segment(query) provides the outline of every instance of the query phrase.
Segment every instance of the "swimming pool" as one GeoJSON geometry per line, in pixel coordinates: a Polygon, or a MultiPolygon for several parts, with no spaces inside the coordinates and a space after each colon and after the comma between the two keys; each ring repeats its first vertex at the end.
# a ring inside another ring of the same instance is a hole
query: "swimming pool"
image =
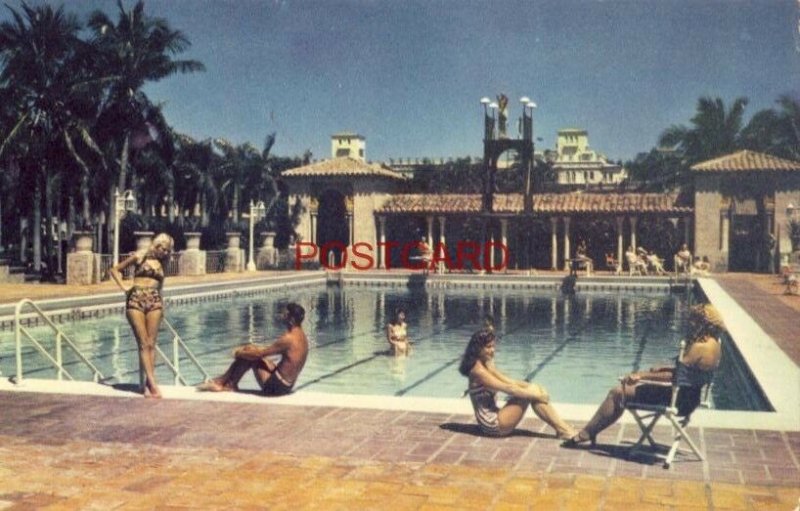
{"type": "MultiPolygon", "coordinates": [[[[675,356],[685,325],[690,295],[614,292],[582,292],[571,298],[547,291],[447,289],[343,287],[284,290],[261,298],[246,297],[168,307],[169,320],[212,375],[221,373],[230,362],[231,347],[244,342],[270,340],[281,331],[274,314],[287,301],[296,301],[308,309],[304,326],[313,347],[295,390],[335,394],[362,394],[415,397],[460,397],[467,382],[456,370],[465,343],[487,314],[494,316],[500,340],[496,362],[507,374],[545,385],[555,401],[583,404],[597,404],[621,374],[666,363],[675,356]],[[416,345],[410,358],[387,357],[384,327],[388,316],[399,305],[407,310],[410,337],[416,345]]],[[[138,382],[138,359],[130,328],[121,314],[62,325],[66,332],[113,383],[138,382]]],[[[712,390],[715,408],[729,410],[770,410],[769,406],[731,343],[725,343],[725,353],[712,390]]],[[[26,346],[25,378],[53,378],[56,374],[32,348],[26,346]]],[[[13,332],[0,335],[0,369],[6,376],[14,373],[14,351],[13,332]]],[[[92,377],[77,364],[69,362],[70,369],[80,380],[92,377]]],[[[161,365],[157,373],[161,382],[172,382],[172,374],[161,365]]],[[[163,330],[159,341],[164,351],[169,353],[169,335],[163,330]]],[[[190,382],[199,382],[201,377],[184,363],[190,382]]],[[[258,388],[249,374],[242,380],[242,388],[258,388]]],[[[34,336],[45,329],[33,328],[34,336]]]]}

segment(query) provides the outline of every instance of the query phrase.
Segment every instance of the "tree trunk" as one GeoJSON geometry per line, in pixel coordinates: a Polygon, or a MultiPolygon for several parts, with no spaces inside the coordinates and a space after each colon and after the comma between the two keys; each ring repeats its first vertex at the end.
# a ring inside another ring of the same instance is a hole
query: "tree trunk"
{"type": "MultiPolygon", "coordinates": [[[[83,172],[82,176],[80,192],[81,192],[82,208],[82,223],[81,228],[82,230],[91,225],[91,207],[89,195],[89,175],[83,172]]],[[[71,210],[74,209],[74,203],[72,197],[70,200],[70,206],[71,210]]],[[[71,219],[74,218],[71,214],[71,219]]]]}
{"type": "Polygon", "coordinates": [[[232,220],[235,225],[238,225],[239,219],[239,183],[234,183],[233,193],[232,208],[232,220]]]}
{"type": "Polygon", "coordinates": [[[33,221],[30,229],[32,234],[33,246],[33,270],[37,272],[41,271],[42,251],[41,226],[42,222],[42,176],[40,175],[35,178],[33,205],[33,221]]]}
{"type": "Polygon", "coordinates": [[[112,184],[109,188],[109,192],[108,209],[106,214],[105,233],[106,233],[105,238],[107,241],[107,249],[102,252],[101,236],[98,237],[98,252],[105,253],[113,253],[113,248],[111,245],[113,237],[115,206],[115,188],[112,184]]]}
{"type": "MultiPolygon", "coordinates": [[[[127,173],[128,169],[130,138],[130,134],[127,130],[124,135],[123,145],[120,157],[120,167],[116,189],[122,194],[128,189],[127,183],[128,179],[127,173]]],[[[108,252],[113,252],[113,247],[111,246],[113,235],[115,207],[114,186],[111,186],[109,192],[109,203],[106,226],[106,238],[108,245],[108,252]]]]}
{"type": "Polygon", "coordinates": [[[53,233],[53,225],[54,221],[53,208],[53,189],[57,184],[58,178],[55,176],[45,176],[45,225],[46,223],[45,233],[44,260],[46,264],[46,269],[48,274],[54,273],[54,259],[55,247],[53,233]]]}
{"type": "MultiPolygon", "coordinates": [[[[72,238],[73,233],[75,230],[75,224],[76,214],[75,199],[71,194],[68,200],[68,212],[67,231],[66,235],[68,240],[72,238]]],[[[86,226],[83,224],[82,228],[86,226]]]]}

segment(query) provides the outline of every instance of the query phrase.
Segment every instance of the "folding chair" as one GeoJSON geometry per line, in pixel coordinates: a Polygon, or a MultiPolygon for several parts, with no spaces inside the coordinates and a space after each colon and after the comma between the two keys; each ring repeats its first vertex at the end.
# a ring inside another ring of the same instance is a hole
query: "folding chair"
{"type": "MultiPolygon", "coordinates": [[[[663,447],[652,438],[652,432],[658,421],[663,417],[670,422],[673,432],[673,441],[663,463],[663,468],[669,469],[677,452],[681,441],[685,441],[701,462],[705,459],[700,451],[686,430],[690,420],[691,415],[701,403],[707,405],[711,381],[709,372],[709,380],[700,385],[694,386],[681,386],[671,383],[641,380],[642,383],[672,388],[670,404],[666,405],[657,405],[632,401],[626,402],[625,409],[631,412],[641,431],[641,435],[637,442],[631,446],[631,452],[638,451],[646,439],[653,451],[663,447]],[[679,409],[679,395],[682,392],[690,393],[692,400],[679,409]]],[[[686,343],[682,340],[678,360],[682,359],[686,343]]]]}

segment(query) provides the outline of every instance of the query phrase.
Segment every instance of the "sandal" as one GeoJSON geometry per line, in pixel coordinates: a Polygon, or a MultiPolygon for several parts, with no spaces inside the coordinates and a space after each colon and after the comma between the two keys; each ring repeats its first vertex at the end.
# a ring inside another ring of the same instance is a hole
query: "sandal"
{"type": "Polygon", "coordinates": [[[591,447],[595,447],[596,443],[596,437],[587,433],[586,434],[583,430],[578,433],[570,438],[562,442],[561,446],[567,448],[574,448],[583,443],[590,442],[591,447]]]}

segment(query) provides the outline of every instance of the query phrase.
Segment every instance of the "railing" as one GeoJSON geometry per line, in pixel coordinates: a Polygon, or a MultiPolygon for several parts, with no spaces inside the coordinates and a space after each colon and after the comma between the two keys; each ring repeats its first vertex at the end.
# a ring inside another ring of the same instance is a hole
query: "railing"
{"type": "MultiPolygon", "coordinates": [[[[112,254],[98,254],[99,262],[99,276],[101,282],[109,279],[108,271],[114,264],[112,254]]],[[[179,267],[180,253],[172,253],[164,267],[165,275],[168,276],[174,276],[179,275],[179,267]]],[[[135,269],[132,265],[123,270],[123,278],[128,279],[132,278],[135,269]]],[[[120,254],[120,260],[123,260],[127,255],[120,254]]]]}
{"type": "Polygon", "coordinates": [[[57,369],[57,378],[60,382],[65,375],[69,380],[75,380],[72,376],[64,367],[62,349],[64,341],[73,350],[80,360],[92,370],[94,382],[99,382],[105,378],[102,374],[81,352],[74,343],[59,327],[54,324],[36,304],[29,299],[23,299],[16,304],[15,312],[16,371],[16,384],[21,384],[23,380],[22,349],[22,338],[23,334],[44,357],[57,369]],[[55,358],[23,327],[20,321],[21,311],[24,305],[29,305],[56,335],[55,347],[56,351],[55,358]]]}
{"type": "MultiPolygon", "coordinates": [[[[33,345],[57,370],[57,379],[61,381],[65,377],[74,382],[75,378],[64,368],[63,357],[63,343],[67,344],[84,364],[89,367],[93,374],[93,381],[99,382],[105,379],[100,370],[85,357],[72,340],[56,325],[45,314],[31,299],[23,299],[15,307],[16,375],[15,384],[22,384],[23,376],[22,336],[24,335],[33,345]],[[55,346],[55,357],[49,353],[41,343],[33,337],[21,323],[21,310],[26,305],[30,306],[37,314],[53,331],[56,335],[55,346]]],[[[162,358],[169,369],[173,372],[175,385],[188,385],[181,371],[181,351],[203,376],[205,382],[210,376],[194,354],[189,348],[169,321],[164,317],[163,323],[172,335],[172,359],[166,356],[160,348],[156,345],[156,351],[162,358]]],[[[140,367],[140,381],[144,380],[140,367]]]]}
{"type": "MultiPolygon", "coordinates": [[[[160,348],[156,345],[156,351],[162,358],[169,369],[173,372],[175,385],[179,384],[188,385],[181,372],[180,367],[180,355],[182,350],[202,375],[203,375],[204,381],[208,381],[210,377],[195,355],[187,346],[170,322],[164,317],[162,322],[173,335],[172,346],[172,362],[168,358],[160,348]]],[[[143,374],[140,367],[140,380],[143,384],[143,374]]]]}
{"type": "MultiPolygon", "coordinates": [[[[108,270],[114,265],[113,258],[113,254],[97,254],[99,261],[99,277],[100,281],[110,280],[108,270]]],[[[131,266],[123,270],[123,278],[128,279],[133,277],[134,268],[131,266]]],[[[122,261],[122,254],[120,259],[122,261]]]]}
{"type": "Polygon", "coordinates": [[[176,276],[180,274],[179,267],[180,253],[172,253],[169,258],[164,268],[165,276],[176,276]]]}
{"type": "Polygon", "coordinates": [[[215,273],[221,273],[225,271],[225,265],[226,251],[222,250],[217,251],[206,251],[206,274],[215,273]]]}

